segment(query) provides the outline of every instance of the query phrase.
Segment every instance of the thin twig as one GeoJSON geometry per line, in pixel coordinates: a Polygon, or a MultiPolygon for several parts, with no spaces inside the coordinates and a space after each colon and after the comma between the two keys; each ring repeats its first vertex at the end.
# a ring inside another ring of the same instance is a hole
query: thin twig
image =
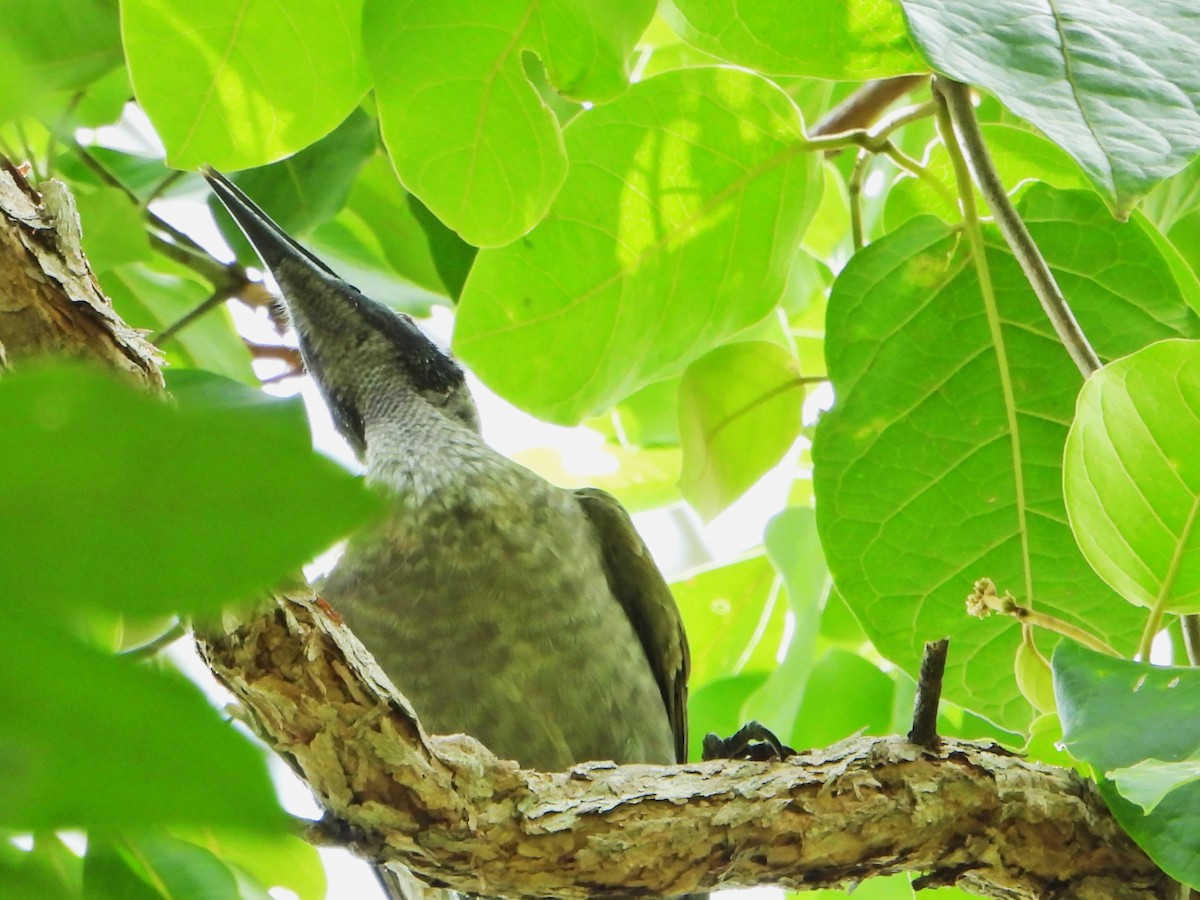
{"type": "Polygon", "coordinates": [[[902,108],[878,121],[870,130],[874,134],[882,136],[888,136],[903,127],[914,122],[936,115],[936,105],[934,101],[929,100],[921,103],[902,108]]]}
{"type": "MultiPolygon", "coordinates": [[[[240,264],[235,261],[227,264],[217,261],[194,239],[150,210],[147,205],[148,200],[144,202],[126,185],[111,172],[86,148],[76,142],[73,147],[81,161],[110,186],[123,192],[143,213],[152,230],[150,236],[153,246],[165,255],[194,271],[216,288],[225,289],[232,295],[253,282],[240,264]]],[[[168,177],[155,190],[161,190],[172,178],[168,177]]]]}
{"type": "Polygon", "coordinates": [[[856,253],[865,246],[865,238],[862,214],[862,193],[866,169],[872,156],[866,149],[860,149],[850,176],[847,182],[848,201],[853,248],[856,253]]]}
{"type": "Polygon", "coordinates": [[[216,290],[206,299],[156,334],[150,337],[150,342],[159,346],[174,337],[184,328],[208,312],[230,299],[236,294],[225,288],[216,290]]]}
{"type": "Polygon", "coordinates": [[[196,273],[216,289],[223,291],[230,296],[238,295],[252,281],[240,265],[225,265],[204,252],[198,252],[184,245],[168,239],[152,230],[148,233],[151,245],[162,254],[196,273]]]}
{"type": "Polygon", "coordinates": [[[165,190],[184,176],[186,173],[181,170],[173,170],[168,173],[154,188],[148,195],[142,206],[146,206],[162,195],[165,190]]]}
{"type": "Polygon", "coordinates": [[[928,80],[928,74],[898,76],[870,81],[855,91],[821,119],[811,130],[811,135],[820,136],[839,133],[870,126],[890,104],[905,94],[915,89],[928,80]]]}
{"type": "Polygon", "coordinates": [[[936,727],[948,647],[948,638],[925,643],[919,675],[911,729],[907,736],[911,742],[927,748],[935,748],[940,740],[936,727]]]}
{"type": "Polygon", "coordinates": [[[187,630],[182,622],[176,621],[170,628],[146,643],[122,652],[121,657],[136,659],[143,659],[155,656],[163,649],[185,635],[187,630]]]}
{"type": "Polygon", "coordinates": [[[952,208],[957,208],[957,198],[950,188],[946,185],[926,167],[905,154],[890,141],[884,146],[883,151],[898,167],[928,184],[952,208]]]}
{"type": "Polygon", "coordinates": [[[996,223],[1034,290],[1063,344],[1085,378],[1101,367],[1101,362],[1080,328],[1044,258],[1012,204],[997,173],[983,138],[970,97],[970,90],[967,85],[938,75],[933,82],[933,91],[943,97],[978,189],[992,210],[996,223]]]}

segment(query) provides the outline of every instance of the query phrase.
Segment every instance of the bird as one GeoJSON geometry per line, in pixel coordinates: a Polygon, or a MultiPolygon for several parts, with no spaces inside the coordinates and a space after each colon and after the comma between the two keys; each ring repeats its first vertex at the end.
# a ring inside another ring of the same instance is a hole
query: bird
{"type": "Polygon", "coordinates": [[[366,482],[386,496],[387,512],[379,522],[349,540],[343,556],[315,589],[341,616],[412,705],[429,733],[472,735],[500,757],[543,771],[563,771],[580,762],[674,763],[687,761],[688,644],[671,590],[619,501],[601,490],[560,488],[492,448],[481,435],[478,412],[460,365],[421,331],[412,318],[360,292],[286,233],[227,177],[207,166],[201,172],[272,275],[296,335],[305,368],[320,390],[336,428],[363,463],[366,482]]]}

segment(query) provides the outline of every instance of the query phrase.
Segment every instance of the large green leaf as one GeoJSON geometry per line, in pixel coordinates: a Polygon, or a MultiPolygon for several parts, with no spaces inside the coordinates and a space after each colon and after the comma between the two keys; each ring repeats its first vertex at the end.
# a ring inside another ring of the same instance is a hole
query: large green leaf
{"type": "MultiPolygon", "coordinates": [[[[1130,768],[1148,759],[1179,763],[1200,756],[1200,671],[1193,668],[1174,668],[1116,659],[1063,640],[1053,656],[1055,687],[1066,746],[1073,756],[1094,766],[1101,773],[1130,768]]],[[[1149,815],[1138,804],[1121,795],[1112,781],[1101,781],[1101,791],[1119,823],[1166,873],[1193,887],[1200,887],[1200,857],[1196,853],[1196,836],[1200,831],[1200,782],[1180,778],[1180,785],[1162,797],[1149,815]]]]}
{"type": "Polygon", "coordinates": [[[741,70],[700,68],[669,72],[638,84],[613,103],[579,115],[565,131],[572,171],[547,219],[516,245],[480,253],[463,292],[455,342],[456,350],[489,385],[516,404],[553,421],[569,423],[606,408],[646,384],[675,375],[688,363],[766,315],[781,297],[797,242],[818,203],[823,181],[817,155],[803,151],[800,118],[788,98],[769,82],[741,70]]]}
{"type": "MultiPolygon", "coordinates": [[[[988,230],[988,261],[997,299],[1003,357],[993,339],[973,268],[948,225],[923,217],[911,221],[858,254],[841,273],[830,299],[827,354],[838,405],[819,424],[814,451],[818,522],[836,585],[880,651],[915,676],[925,640],[951,635],[953,648],[945,680],[946,697],[1013,731],[1025,728],[1030,712],[1011,673],[1020,630],[1012,621],[966,619],[963,602],[974,580],[987,575],[1024,603],[1100,633],[1118,647],[1132,649],[1143,616],[1117,598],[1089,568],[1068,530],[1061,488],[1061,459],[1079,379],[1010,253],[994,231],[988,230]]],[[[1154,244],[1137,223],[1114,223],[1095,195],[1034,185],[1018,206],[1100,355],[1111,359],[1162,338],[1198,334],[1197,322],[1154,244]]],[[[1039,634],[1039,643],[1048,650],[1052,637],[1039,634]]]]}
{"type": "Polygon", "coordinates": [[[860,655],[838,648],[831,648],[812,666],[803,700],[788,738],[789,743],[797,749],[826,746],[860,732],[876,735],[888,734],[891,725],[893,697],[897,688],[893,679],[860,655]],[[830,697],[838,697],[837,702],[830,702],[830,697]],[[853,685],[853,690],[845,690],[848,685],[853,685]]]}
{"type": "Polygon", "coordinates": [[[10,0],[0,3],[0,17],[4,23],[0,31],[0,48],[11,49],[22,69],[23,83],[5,84],[6,89],[22,92],[36,92],[48,90],[78,90],[119,65],[122,59],[117,0],[43,0],[33,4],[10,0]]]}
{"type": "MultiPolygon", "coordinates": [[[[355,109],[336,129],[297,153],[277,162],[238,173],[233,180],[289,234],[300,237],[335,216],[345,204],[358,171],[375,152],[377,145],[375,121],[360,109],[355,109]]],[[[239,258],[253,265],[259,265],[259,259],[225,208],[215,197],[210,195],[207,203],[222,225],[226,241],[238,251],[239,258]]]]}
{"type": "Polygon", "coordinates": [[[377,504],[350,475],[313,453],[296,404],[265,401],[260,393],[225,381],[222,390],[234,399],[220,403],[182,400],[174,406],[115,383],[90,370],[75,367],[11,375],[0,382],[0,469],[12,475],[0,481],[0,544],[4,549],[2,596],[28,614],[59,609],[62,604],[79,604],[137,615],[200,611],[248,597],[275,585],[338,538],[365,521],[377,504]],[[237,399],[246,396],[256,398],[252,407],[237,399]]]}
{"type": "Polygon", "coordinates": [[[1200,613],[1200,531],[1196,517],[1200,506],[1200,463],[1195,450],[1200,441],[1200,342],[1164,341],[1111,363],[1093,375],[1084,387],[1067,441],[1064,468],[1064,490],[1070,523],[1081,550],[1100,576],[1117,592],[1131,603],[1165,612],[1200,613]]]}
{"type": "Polygon", "coordinates": [[[360,44],[361,0],[316,0],[292,5],[274,0],[211,0],[199,5],[178,0],[123,0],[121,21],[125,50],[136,95],[166,146],[169,164],[181,168],[195,168],[204,163],[231,170],[263,165],[294,153],[333,130],[359,103],[370,84],[360,44]]]}
{"type": "MultiPolygon", "coordinates": [[[[5,587],[5,627],[0,633],[0,754],[0,826],[15,829],[88,827],[123,828],[159,826],[175,823],[219,824],[277,832],[286,820],[276,804],[262,753],[227,725],[192,684],[125,659],[115,658],[75,641],[68,628],[79,604],[64,602],[52,614],[28,615],[15,607],[38,600],[28,590],[12,591],[5,587]]],[[[61,536],[73,548],[86,541],[98,543],[108,538],[110,530],[61,536]]],[[[138,575],[137,558],[124,558],[127,583],[133,591],[138,575]]]]}
{"type": "Polygon", "coordinates": [[[607,101],[627,86],[629,55],[655,9],[650,0],[613,4],[597,0],[553,0],[542,4],[518,0],[493,0],[460,4],[386,0],[367,0],[364,16],[364,39],[376,78],[376,94],[384,140],[404,185],[467,241],[480,246],[501,246],[524,234],[543,217],[565,177],[567,164],[558,123],[525,74],[522,53],[530,50],[540,56],[552,85],[565,94],[582,100],[607,101]]]}
{"type": "MultiPolygon", "coordinates": [[[[1194,759],[1171,762],[1150,758],[1126,767],[1120,767],[1110,770],[1107,774],[1123,797],[1141,806],[1145,814],[1151,814],[1167,795],[1175,790],[1200,780],[1200,759],[1194,759]]],[[[1195,752],[1200,753],[1200,748],[1195,752]]]]}
{"type": "Polygon", "coordinates": [[[172,828],[172,834],[209,851],[224,863],[248,873],[264,888],[283,888],[293,893],[301,900],[323,900],[327,891],[326,873],[317,848],[294,834],[258,834],[232,830],[172,828]]]}
{"type": "Polygon", "coordinates": [[[0,839],[0,883],[4,883],[6,900],[43,900],[49,896],[60,900],[73,900],[81,896],[83,876],[83,861],[63,843],[60,837],[52,833],[45,832],[35,835],[32,848],[27,851],[19,850],[6,839],[0,839]]]}
{"type": "Polygon", "coordinates": [[[757,671],[766,673],[774,669],[783,634],[788,601],[781,594],[781,585],[769,559],[760,555],[701,572],[671,586],[685,624],[691,650],[693,687],[698,688],[723,678],[757,671]]]}
{"type": "Polygon", "coordinates": [[[123,190],[105,186],[94,190],[82,189],[76,191],[75,196],[77,207],[83,227],[82,244],[93,272],[100,276],[116,266],[147,261],[151,256],[151,250],[144,223],[143,213],[123,190]]]}
{"type": "Polygon", "coordinates": [[[1193,64],[1200,42],[1200,18],[1194,0],[1108,0],[1100,5],[1086,0],[1009,0],[1003,3],[981,3],[976,0],[901,0],[916,44],[936,70],[994,92],[1009,109],[1033,123],[1074,157],[1117,214],[1124,216],[1159,181],[1180,170],[1200,149],[1200,70],[1193,64]]]}
{"type": "Polygon", "coordinates": [[[781,460],[800,433],[804,387],[795,358],[782,346],[764,341],[746,341],[720,346],[692,364],[684,373],[679,390],[680,433],[684,455],[679,489],[687,501],[707,519],[715,516],[732,503],[781,460]]]}
{"type": "Polygon", "coordinates": [[[759,0],[750,4],[734,0],[670,0],[662,6],[662,14],[681,37],[703,51],[758,71],[778,75],[803,75],[835,80],[856,81],[922,71],[926,68],[910,43],[899,10],[891,3],[874,0],[813,0],[804,4],[802,16],[790,0],[759,0]]]}
{"type": "Polygon", "coordinates": [[[390,277],[420,288],[426,308],[432,295],[457,297],[477,251],[434,217],[421,202],[402,188],[387,157],[379,152],[362,167],[340,214],[314,231],[311,242],[341,275],[375,298],[417,314],[420,308],[403,297],[407,286],[380,284],[376,279],[390,277]]]}
{"type": "MultiPolygon", "coordinates": [[[[828,596],[830,581],[816,528],[814,511],[807,507],[789,507],[771,519],[764,534],[764,542],[770,558],[784,579],[792,618],[786,654],[761,688],[743,704],[744,719],[761,721],[780,734],[794,733],[802,703],[807,694],[809,678],[818,659],[817,647],[821,636],[822,613],[828,596]]],[[[819,705],[825,698],[818,696],[814,700],[819,705]]]]}

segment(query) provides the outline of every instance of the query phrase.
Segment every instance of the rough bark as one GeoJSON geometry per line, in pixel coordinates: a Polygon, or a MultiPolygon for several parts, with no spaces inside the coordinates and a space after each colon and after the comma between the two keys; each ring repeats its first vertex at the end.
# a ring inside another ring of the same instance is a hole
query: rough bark
{"type": "Polygon", "coordinates": [[[48,357],[80,359],[95,362],[149,388],[162,389],[156,350],[138,332],[126,325],[114,311],[108,298],[103,294],[81,248],[81,228],[71,195],[60,181],[43,182],[36,191],[10,162],[0,157],[0,369],[16,362],[48,357]]]}
{"type": "Polygon", "coordinates": [[[521,770],[467,737],[427,737],[410,709],[333,610],[317,599],[296,595],[245,622],[204,629],[200,644],[210,666],[241,701],[255,730],[287,757],[340,824],[340,836],[367,859],[401,862],[431,882],[478,894],[511,897],[674,894],[719,887],[776,884],[797,889],[826,887],[902,871],[922,873],[924,885],[955,884],[985,896],[1009,898],[1162,898],[1173,896],[1171,884],[1115,824],[1091,784],[1071,771],[1031,763],[988,744],[945,740],[932,752],[899,737],[854,739],[780,763],[718,762],[673,766],[619,766],[593,762],[556,775],[521,770]]]}

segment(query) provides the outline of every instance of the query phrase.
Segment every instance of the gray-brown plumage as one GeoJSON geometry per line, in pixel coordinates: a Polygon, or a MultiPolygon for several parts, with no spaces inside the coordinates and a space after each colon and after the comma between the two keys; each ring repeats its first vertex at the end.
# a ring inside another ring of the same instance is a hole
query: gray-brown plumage
{"type": "Polygon", "coordinates": [[[460,369],[405,317],[364,296],[293,241],[231,183],[210,169],[205,175],[276,279],[298,334],[305,365],[323,392],[338,427],[365,463],[367,480],[394,497],[385,522],[355,539],[320,589],[410,700],[429,732],[472,734],[497,753],[530,767],[557,771],[584,760],[670,763],[686,758],[686,643],[672,595],[622,507],[603,491],[563,491],[493,450],[480,437],[476,412],[460,369]]]}

